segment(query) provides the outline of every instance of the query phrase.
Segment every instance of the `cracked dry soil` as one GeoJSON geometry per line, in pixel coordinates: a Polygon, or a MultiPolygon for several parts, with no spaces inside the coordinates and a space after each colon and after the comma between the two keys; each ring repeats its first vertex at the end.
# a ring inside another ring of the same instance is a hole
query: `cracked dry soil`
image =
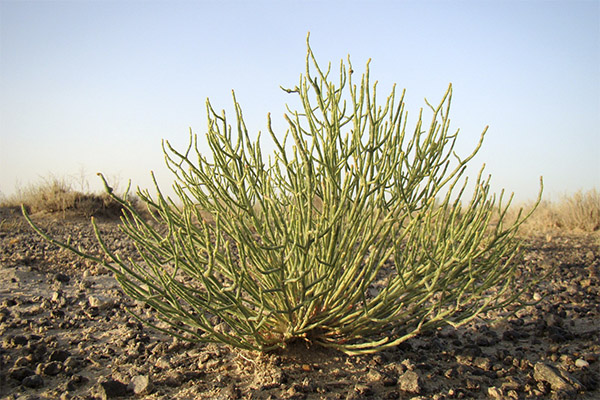
{"type": "MultiPolygon", "coordinates": [[[[125,309],[132,308],[151,316],[152,312],[125,296],[110,273],[46,242],[35,234],[16,209],[0,209],[0,399],[104,399],[117,398],[162,399],[524,399],[599,398],[600,364],[600,254],[598,233],[530,235],[525,241],[523,265],[541,274],[554,267],[556,273],[527,292],[532,301],[540,301],[499,322],[494,322],[511,310],[486,316],[489,322],[478,320],[458,329],[448,327],[410,340],[393,349],[372,355],[350,356],[320,348],[308,348],[302,343],[292,344],[286,350],[262,355],[215,345],[194,345],[177,340],[139,324],[125,309]]],[[[33,219],[56,237],[70,237],[85,249],[98,249],[88,219],[38,215],[33,219]]],[[[134,253],[134,247],[118,230],[116,220],[101,220],[99,225],[109,246],[122,254],[134,253]]]]}

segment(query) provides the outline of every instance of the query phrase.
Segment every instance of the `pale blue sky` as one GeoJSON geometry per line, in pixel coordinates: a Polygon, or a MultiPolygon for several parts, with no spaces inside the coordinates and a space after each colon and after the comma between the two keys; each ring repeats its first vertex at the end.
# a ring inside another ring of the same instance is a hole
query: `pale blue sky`
{"type": "Polygon", "coordinates": [[[475,145],[484,126],[490,125],[487,138],[469,173],[474,176],[484,161],[495,191],[515,192],[519,201],[535,198],[540,174],[544,176],[546,199],[557,200],[563,194],[600,187],[600,1],[184,1],[0,1],[0,193],[8,195],[51,174],[60,177],[85,175],[94,191],[99,187],[95,172],[101,171],[110,178],[150,188],[149,171],[154,169],[165,189],[172,181],[164,165],[160,144],[162,137],[183,148],[190,129],[203,136],[206,128],[205,100],[208,96],[216,109],[224,108],[233,116],[231,89],[235,90],[251,132],[266,131],[266,115],[270,110],[282,135],[286,132],[281,116],[293,98],[279,90],[279,85],[294,87],[304,69],[306,33],[311,32],[311,46],[322,64],[332,61],[336,67],[349,53],[356,73],[363,73],[366,61],[371,58],[371,78],[379,80],[381,101],[394,83],[405,89],[410,128],[425,97],[437,103],[451,81],[454,88],[452,127],[462,129],[458,152],[464,155],[475,145]]]}

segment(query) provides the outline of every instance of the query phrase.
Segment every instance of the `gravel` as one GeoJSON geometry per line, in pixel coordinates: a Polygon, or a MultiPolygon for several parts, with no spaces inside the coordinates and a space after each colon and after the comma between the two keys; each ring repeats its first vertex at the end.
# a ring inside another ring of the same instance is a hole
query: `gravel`
{"type": "MultiPolygon", "coordinates": [[[[526,237],[523,266],[542,274],[555,267],[555,273],[527,292],[532,304],[514,314],[509,310],[493,313],[457,329],[447,327],[412,339],[392,349],[372,355],[352,357],[330,350],[293,342],[287,349],[266,354],[258,354],[212,344],[194,345],[176,340],[140,324],[126,310],[132,309],[154,318],[150,311],[126,297],[109,272],[42,241],[14,211],[0,209],[0,399],[106,399],[119,398],[152,399],[456,399],[524,399],[599,398],[600,364],[600,242],[598,234],[557,233],[526,237]]],[[[80,219],[55,219],[51,216],[35,216],[36,220],[55,235],[72,238],[84,248],[99,251],[88,222],[80,219]]],[[[133,255],[134,247],[118,232],[116,221],[104,220],[98,224],[109,246],[124,255],[133,255]]]]}

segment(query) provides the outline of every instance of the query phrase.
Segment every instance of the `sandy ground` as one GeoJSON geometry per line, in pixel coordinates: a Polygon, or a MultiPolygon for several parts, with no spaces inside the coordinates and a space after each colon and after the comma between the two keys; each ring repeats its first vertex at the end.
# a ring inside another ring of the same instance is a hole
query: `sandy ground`
{"type": "MultiPolygon", "coordinates": [[[[597,234],[545,234],[526,238],[524,266],[543,273],[552,267],[556,270],[552,277],[533,288],[529,295],[540,302],[501,322],[495,322],[500,315],[488,315],[489,321],[478,320],[458,329],[448,327],[408,341],[393,349],[367,356],[351,356],[299,343],[276,353],[258,354],[216,345],[194,345],[178,341],[139,324],[126,310],[132,308],[153,318],[151,311],[127,298],[109,273],[45,242],[33,232],[16,210],[0,209],[0,399],[94,399],[117,398],[167,399],[467,399],[600,398],[600,242],[597,234]]],[[[55,235],[63,238],[69,235],[85,249],[98,249],[88,221],[80,218],[59,218],[37,215],[36,221],[55,235]]],[[[133,252],[132,244],[119,233],[116,221],[106,220],[99,223],[110,247],[126,254],[133,252]]]]}

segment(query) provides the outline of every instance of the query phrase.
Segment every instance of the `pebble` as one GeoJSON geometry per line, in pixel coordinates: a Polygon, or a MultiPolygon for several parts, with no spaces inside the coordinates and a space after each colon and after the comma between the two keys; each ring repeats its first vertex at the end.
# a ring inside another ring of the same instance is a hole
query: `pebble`
{"type": "Polygon", "coordinates": [[[44,382],[41,376],[36,374],[25,377],[22,382],[22,385],[29,388],[39,388],[43,386],[44,382]]]}
{"type": "Polygon", "coordinates": [[[579,368],[588,368],[589,366],[589,362],[583,359],[580,358],[575,361],[575,366],[579,368]]]}
{"type": "Polygon", "coordinates": [[[171,364],[168,358],[164,357],[160,357],[156,362],[155,365],[158,368],[163,369],[167,369],[171,367],[171,364]]]}
{"type": "Polygon", "coordinates": [[[39,364],[36,370],[36,373],[40,375],[54,376],[59,374],[61,372],[62,368],[60,363],[54,361],[46,364],[39,364]]]}
{"type": "Polygon", "coordinates": [[[19,368],[14,368],[10,370],[9,371],[9,376],[14,379],[18,381],[22,381],[27,377],[35,374],[36,373],[29,368],[25,367],[17,367],[19,368]]]}
{"type": "Polygon", "coordinates": [[[398,380],[398,384],[401,390],[407,392],[416,394],[420,393],[422,389],[419,374],[411,370],[407,370],[404,374],[400,376],[398,380]]]}
{"type": "Polygon", "coordinates": [[[100,398],[104,400],[121,397],[128,395],[128,386],[121,382],[112,379],[105,381],[99,383],[98,390],[100,398]]]}
{"type": "Polygon", "coordinates": [[[153,387],[152,383],[147,375],[139,375],[134,377],[133,377],[131,381],[128,386],[129,390],[138,395],[143,395],[148,394],[152,391],[153,387]]]}
{"type": "Polygon", "coordinates": [[[50,353],[50,361],[55,361],[62,362],[66,361],[68,357],[70,357],[71,354],[67,351],[63,350],[55,350],[50,353]]]}
{"type": "Polygon", "coordinates": [[[487,391],[490,398],[492,398],[500,400],[504,399],[504,395],[502,389],[492,386],[493,387],[489,387],[487,391]]]}
{"type": "Polygon", "coordinates": [[[114,300],[101,296],[100,296],[93,295],[88,297],[88,302],[91,307],[95,307],[99,309],[100,310],[102,310],[110,308],[114,305],[114,300]]]}
{"type": "Polygon", "coordinates": [[[25,336],[19,335],[15,335],[17,336],[14,336],[9,339],[11,344],[17,346],[22,346],[26,345],[29,341],[25,336]]]}
{"type": "Polygon", "coordinates": [[[67,275],[62,273],[57,273],[55,276],[55,280],[62,283],[69,283],[70,279],[71,278],[67,275]]]}

